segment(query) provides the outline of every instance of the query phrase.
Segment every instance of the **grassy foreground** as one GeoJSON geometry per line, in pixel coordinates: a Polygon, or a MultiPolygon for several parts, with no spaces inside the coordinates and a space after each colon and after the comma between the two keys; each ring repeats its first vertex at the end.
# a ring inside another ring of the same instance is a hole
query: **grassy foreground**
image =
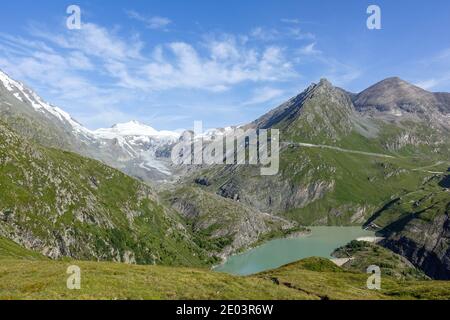
{"type": "Polygon", "coordinates": [[[367,274],[349,271],[339,268],[326,259],[316,258],[309,258],[277,269],[252,276],[242,277],[213,272],[205,269],[179,268],[175,267],[130,265],[106,262],[64,261],[52,261],[22,248],[10,241],[0,238],[0,299],[450,299],[450,282],[438,281],[401,281],[389,276],[382,276],[382,291],[367,290],[366,286],[367,274]],[[66,286],[68,275],[66,271],[69,265],[78,265],[81,269],[81,290],[69,290],[66,286]]]}

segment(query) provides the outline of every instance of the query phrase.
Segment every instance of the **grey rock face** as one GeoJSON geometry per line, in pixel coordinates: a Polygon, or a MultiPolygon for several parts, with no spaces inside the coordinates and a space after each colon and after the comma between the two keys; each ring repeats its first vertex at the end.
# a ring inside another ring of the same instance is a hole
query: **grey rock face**
{"type": "Polygon", "coordinates": [[[419,221],[410,221],[401,231],[390,234],[388,238],[382,241],[382,245],[405,257],[426,274],[434,279],[450,280],[450,230],[449,209],[445,214],[438,216],[431,222],[425,224],[419,221]]]}

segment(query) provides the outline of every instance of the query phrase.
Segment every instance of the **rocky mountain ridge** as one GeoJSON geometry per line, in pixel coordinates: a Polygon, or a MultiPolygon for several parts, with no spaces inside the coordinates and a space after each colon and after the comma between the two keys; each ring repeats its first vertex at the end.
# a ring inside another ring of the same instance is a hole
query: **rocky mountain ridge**
{"type": "MultiPolygon", "coordinates": [[[[385,138],[384,147],[390,151],[396,151],[410,145],[418,145],[424,142],[429,144],[437,140],[437,136],[430,138],[428,132],[417,136],[415,127],[426,126],[428,130],[433,130],[440,134],[450,130],[450,94],[428,92],[412,85],[398,78],[388,78],[357,94],[353,94],[334,86],[325,79],[308,87],[305,91],[247,125],[240,128],[276,128],[283,129],[282,139],[286,141],[297,140],[304,142],[339,145],[343,137],[354,131],[366,138],[374,138],[388,126],[393,126],[402,133],[385,138]],[[318,103],[307,103],[314,100],[318,103]],[[414,124],[411,130],[410,121],[414,124]]],[[[137,121],[116,125],[110,128],[93,130],[85,128],[60,108],[50,105],[23,84],[10,78],[6,73],[0,71],[0,97],[2,104],[0,112],[12,128],[44,145],[60,148],[100,160],[129,174],[150,183],[177,180],[176,170],[171,163],[170,154],[174,144],[181,138],[181,132],[167,131],[158,131],[137,121]]],[[[227,128],[208,130],[200,137],[208,141],[216,135],[228,132],[227,128]]]]}

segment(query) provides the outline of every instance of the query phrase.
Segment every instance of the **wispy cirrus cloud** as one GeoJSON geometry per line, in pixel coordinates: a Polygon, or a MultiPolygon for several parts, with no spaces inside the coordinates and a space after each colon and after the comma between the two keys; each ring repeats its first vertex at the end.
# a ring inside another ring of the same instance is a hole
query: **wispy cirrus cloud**
{"type": "Polygon", "coordinates": [[[61,49],[70,50],[78,50],[83,52],[87,55],[105,59],[125,60],[130,59],[142,59],[141,54],[144,44],[136,33],[127,38],[119,36],[117,32],[98,25],[93,23],[84,23],[81,29],[73,31],[69,30],[62,30],[62,32],[53,32],[40,29],[34,27],[30,29],[30,35],[41,42],[46,41],[45,44],[55,50],[61,49]]]}
{"type": "Polygon", "coordinates": [[[315,34],[305,31],[294,23],[288,24],[290,25],[279,28],[270,28],[259,26],[252,29],[249,34],[250,38],[263,41],[268,41],[291,40],[312,40],[316,38],[315,34]]]}
{"type": "Polygon", "coordinates": [[[264,103],[272,101],[277,98],[281,97],[285,92],[284,90],[276,88],[270,87],[262,87],[256,89],[252,92],[252,96],[248,101],[243,104],[246,105],[252,105],[264,103]]]}
{"type": "MultiPolygon", "coordinates": [[[[319,50],[314,36],[302,31],[292,22],[288,28],[281,29],[257,27],[245,34],[213,33],[201,34],[194,40],[185,39],[148,44],[139,33],[129,32],[120,27],[110,28],[86,21],[80,30],[59,29],[50,31],[40,27],[29,27],[28,36],[16,36],[0,34],[0,68],[10,72],[13,76],[26,82],[74,114],[76,118],[92,127],[104,126],[104,122],[127,120],[135,114],[136,106],[157,106],[161,99],[176,97],[183,93],[187,96],[198,95],[200,101],[202,96],[216,95],[224,98],[236,94],[236,98],[225,101],[219,105],[255,105],[273,101],[285,94],[282,85],[292,87],[292,83],[300,79],[302,62],[298,57],[318,60],[332,74],[339,74],[344,66],[328,58],[319,50]],[[313,42],[304,44],[309,38],[314,38],[313,42]]],[[[148,23],[151,28],[167,27],[171,22],[166,20],[150,20],[135,13],[127,13],[133,18],[148,23]]],[[[208,105],[206,101],[196,102],[192,100],[184,103],[199,107],[208,105]]],[[[157,112],[159,119],[183,119],[183,115],[165,117],[157,112]]],[[[146,117],[140,109],[139,118],[146,117]]],[[[217,102],[213,110],[220,109],[217,102]]]]}
{"type": "MultiPolygon", "coordinates": [[[[116,29],[108,29],[93,23],[84,23],[81,30],[74,31],[62,30],[54,32],[34,27],[29,29],[29,38],[0,34],[0,68],[10,71],[17,78],[25,81],[41,92],[45,92],[55,102],[64,106],[80,105],[99,114],[109,114],[121,118],[120,105],[131,103],[130,92],[134,92],[136,97],[146,97],[154,92],[193,89],[209,92],[222,92],[242,83],[263,83],[283,81],[296,77],[297,73],[283,48],[274,44],[266,45],[250,45],[241,37],[228,34],[210,35],[203,37],[198,43],[189,43],[182,41],[157,44],[152,48],[146,48],[139,35],[126,36],[120,35],[116,29]]],[[[77,118],[86,118],[94,127],[98,117],[86,117],[82,115],[77,118]]]]}
{"type": "Polygon", "coordinates": [[[304,32],[303,29],[302,29],[298,27],[292,27],[287,29],[287,34],[294,39],[299,40],[312,40],[316,38],[316,37],[313,33],[309,32],[304,32]]]}
{"type": "Polygon", "coordinates": [[[288,24],[296,24],[294,25],[300,24],[300,20],[296,18],[283,18],[282,17],[281,22],[288,24]]]}
{"type": "Polygon", "coordinates": [[[418,75],[412,74],[411,79],[417,78],[414,84],[426,90],[443,90],[447,91],[450,84],[450,48],[446,48],[433,55],[421,60],[421,61],[416,62],[413,68],[410,67],[411,73],[418,73],[418,75]]]}
{"type": "Polygon", "coordinates": [[[79,32],[71,34],[55,34],[34,29],[31,34],[40,40],[33,47],[29,45],[22,47],[22,39],[0,37],[0,42],[10,59],[17,61],[28,61],[28,64],[47,66],[55,65],[55,69],[77,72],[93,70],[95,64],[96,72],[102,72],[116,79],[115,85],[132,89],[153,90],[165,90],[173,88],[192,88],[217,91],[225,90],[231,86],[246,81],[279,81],[294,76],[295,72],[283,48],[273,45],[262,47],[250,47],[232,35],[223,35],[219,37],[208,37],[196,46],[185,42],[171,42],[157,45],[149,52],[143,53],[144,45],[138,36],[126,40],[106,29],[88,22],[79,32]],[[16,47],[21,47],[21,52],[14,58],[16,47]],[[32,55],[27,52],[26,47],[34,50],[32,55]]]}
{"type": "Polygon", "coordinates": [[[415,85],[423,89],[428,90],[435,88],[438,85],[442,82],[442,79],[437,79],[434,78],[430,79],[422,80],[420,81],[415,83],[415,85]]]}
{"type": "Polygon", "coordinates": [[[299,49],[298,48],[298,53],[302,55],[319,55],[323,52],[317,49],[316,48],[316,42],[313,42],[309,44],[304,46],[299,49]]]}
{"type": "Polygon", "coordinates": [[[249,35],[253,38],[259,40],[268,41],[272,41],[277,39],[280,37],[280,33],[277,29],[271,28],[266,28],[259,26],[260,27],[256,27],[251,30],[249,35]]]}
{"type": "Polygon", "coordinates": [[[287,59],[282,48],[275,46],[269,46],[259,50],[239,45],[232,36],[224,40],[213,40],[203,44],[207,51],[203,56],[195,47],[185,42],[173,42],[156,48],[159,57],[158,61],[154,61],[142,66],[142,75],[146,77],[150,86],[159,89],[166,89],[178,87],[217,91],[222,91],[243,82],[281,81],[293,77],[296,73],[291,64],[287,59]]]}
{"type": "Polygon", "coordinates": [[[131,10],[127,11],[127,15],[131,18],[140,22],[144,23],[147,28],[157,30],[155,29],[160,29],[167,30],[167,28],[172,22],[169,18],[165,17],[157,16],[145,16],[135,11],[131,10]]]}
{"type": "Polygon", "coordinates": [[[360,77],[363,71],[357,66],[343,62],[333,57],[328,55],[323,51],[317,48],[317,43],[315,41],[294,50],[296,56],[295,60],[298,65],[305,65],[314,66],[317,71],[318,69],[317,78],[327,78],[334,84],[340,86],[344,86],[360,77]]]}

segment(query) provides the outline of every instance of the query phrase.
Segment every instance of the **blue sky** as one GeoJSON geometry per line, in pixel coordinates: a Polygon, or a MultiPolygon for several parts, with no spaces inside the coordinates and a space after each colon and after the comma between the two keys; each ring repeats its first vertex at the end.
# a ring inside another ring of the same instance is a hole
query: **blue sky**
{"type": "Polygon", "coordinates": [[[0,13],[0,68],[33,88],[48,101],[64,109],[89,128],[109,127],[115,123],[137,119],[158,129],[190,128],[195,120],[203,120],[205,128],[247,123],[323,77],[350,91],[357,92],[386,77],[397,76],[433,91],[450,91],[450,1],[366,1],[362,0],[336,1],[289,0],[277,1],[251,0],[226,0],[105,1],[32,1],[3,1],[0,13]],[[82,30],[68,30],[66,26],[66,8],[73,3],[81,7],[82,30]],[[382,30],[368,30],[366,9],[372,3],[381,7],[382,30]]]}

